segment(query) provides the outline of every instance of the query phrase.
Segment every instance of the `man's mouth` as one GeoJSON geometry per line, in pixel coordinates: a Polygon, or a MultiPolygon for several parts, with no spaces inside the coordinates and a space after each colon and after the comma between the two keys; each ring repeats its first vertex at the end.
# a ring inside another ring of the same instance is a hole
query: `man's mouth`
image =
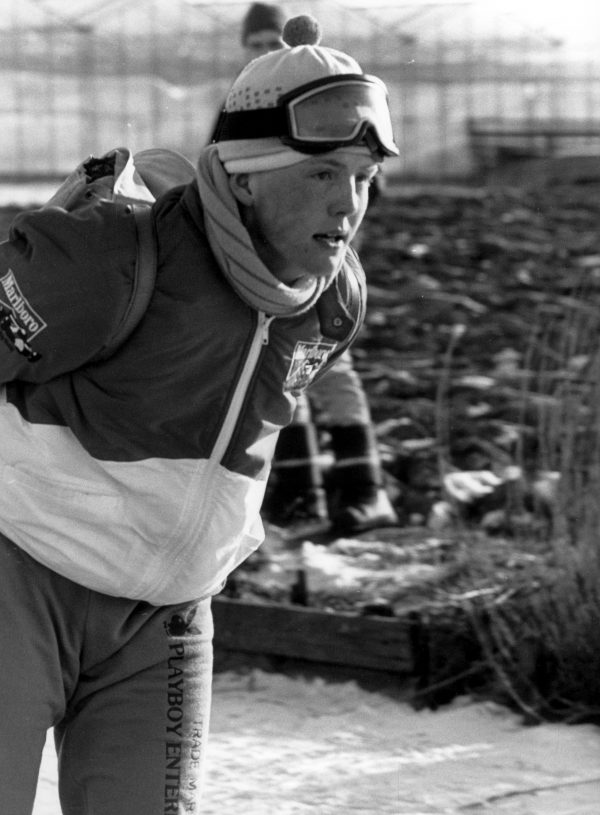
{"type": "Polygon", "coordinates": [[[346,240],[347,238],[346,233],[335,231],[325,233],[317,233],[313,236],[315,240],[326,245],[331,248],[338,249],[346,244],[346,240]]]}

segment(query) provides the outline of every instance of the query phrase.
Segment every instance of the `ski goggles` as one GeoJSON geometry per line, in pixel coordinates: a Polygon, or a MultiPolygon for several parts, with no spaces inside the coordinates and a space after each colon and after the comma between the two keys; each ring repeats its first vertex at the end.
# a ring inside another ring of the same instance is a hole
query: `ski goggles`
{"type": "Polygon", "coordinates": [[[365,143],[372,151],[386,155],[398,155],[399,151],[394,141],[386,86],[377,77],[361,74],[343,74],[310,82],[281,96],[275,107],[231,112],[222,111],[213,141],[235,140],[272,137],[279,137],[283,144],[303,153],[312,154],[324,153],[346,146],[365,143]]]}

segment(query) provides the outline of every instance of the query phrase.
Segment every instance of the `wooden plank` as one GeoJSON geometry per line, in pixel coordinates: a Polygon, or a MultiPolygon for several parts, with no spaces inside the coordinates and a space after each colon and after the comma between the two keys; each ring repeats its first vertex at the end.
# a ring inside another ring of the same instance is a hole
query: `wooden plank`
{"type": "Polygon", "coordinates": [[[215,624],[215,647],[228,650],[288,657],[329,664],[359,667],[412,675],[413,669],[409,620],[363,616],[346,613],[331,613],[298,606],[286,606],[275,604],[252,603],[218,596],[213,599],[213,612],[215,624]]]}
{"type": "Polygon", "coordinates": [[[580,119],[532,117],[521,118],[483,117],[472,117],[467,120],[467,127],[470,134],[476,137],[528,136],[533,137],[538,136],[573,137],[583,137],[588,138],[600,135],[600,120],[580,119]]]}

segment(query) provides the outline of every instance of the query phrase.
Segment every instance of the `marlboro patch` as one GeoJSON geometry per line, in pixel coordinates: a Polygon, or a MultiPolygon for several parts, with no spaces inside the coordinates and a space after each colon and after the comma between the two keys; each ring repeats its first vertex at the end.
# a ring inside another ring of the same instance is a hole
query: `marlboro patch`
{"type": "Polygon", "coordinates": [[[284,387],[286,391],[302,391],[311,383],[317,373],[326,363],[331,353],[335,349],[335,344],[320,342],[298,342],[295,347],[292,359],[284,387]]]}
{"type": "Polygon", "coordinates": [[[11,269],[7,274],[0,278],[0,337],[10,348],[25,356],[31,361],[35,361],[40,358],[39,354],[31,349],[30,341],[48,326],[41,318],[23,295],[11,269]]]}

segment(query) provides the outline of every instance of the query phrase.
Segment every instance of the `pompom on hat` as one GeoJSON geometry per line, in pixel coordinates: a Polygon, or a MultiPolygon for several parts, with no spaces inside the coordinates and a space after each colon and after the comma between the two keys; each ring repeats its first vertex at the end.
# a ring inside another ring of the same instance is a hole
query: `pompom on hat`
{"type": "MultiPolygon", "coordinates": [[[[225,102],[226,113],[276,107],[281,96],[297,88],[313,81],[344,74],[363,74],[361,67],[353,58],[340,51],[319,45],[321,34],[319,23],[310,15],[303,15],[288,20],[283,31],[283,38],[286,44],[285,48],[262,56],[252,61],[241,71],[231,88],[225,102]]],[[[261,171],[281,168],[298,163],[311,157],[284,145],[278,137],[221,140],[217,138],[218,155],[228,173],[261,171]]],[[[354,150],[368,153],[368,148],[355,145],[354,150]]]]}

